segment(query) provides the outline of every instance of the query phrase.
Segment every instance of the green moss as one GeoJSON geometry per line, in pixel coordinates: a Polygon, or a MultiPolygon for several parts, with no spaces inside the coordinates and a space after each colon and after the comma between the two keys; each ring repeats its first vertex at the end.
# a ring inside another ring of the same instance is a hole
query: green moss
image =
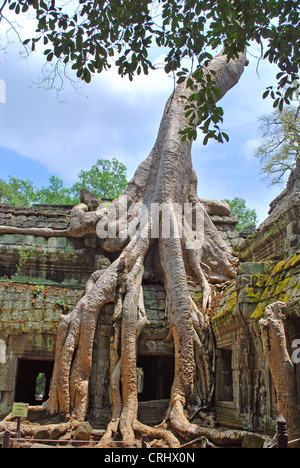
{"type": "Polygon", "coordinates": [[[212,325],[215,330],[219,330],[225,327],[229,326],[233,319],[233,313],[236,307],[237,303],[237,292],[235,289],[235,283],[231,284],[225,292],[222,300],[219,305],[218,312],[212,319],[212,325]]]}
{"type": "Polygon", "coordinates": [[[266,276],[263,274],[254,274],[256,275],[252,275],[252,286],[255,288],[260,288],[264,287],[266,279],[266,276]]]}
{"type": "Polygon", "coordinates": [[[288,314],[290,309],[294,314],[297,309],[298,305],[297,306],[300,296],[300,280],[299,276],[300,272],[300,254],[298,251],[297,253],[284,260],[281,261],[277,264],[266,278],[266,286],[260,300],[253,313],[250,319],[257,321],[263,317],[265,309],[267,305],[277,301],[288,303],[288,308],[287,312],[288,314]]]}
{"type": "Polygon", "coordinates": [[[265,309],[268,304],[268,301],[262,301],[264,302],[260,302],[255,309],[255,310],[251,317],[251,320],[257,321],[261,319],[264,315],[264,313],[265,309]]]}
{"type": "Polygon", "coordinates": [[[254,303],[256,303],[260,301],[264,290],[261,288],[245,287],[243,290],[243,302],[254,303]]]}

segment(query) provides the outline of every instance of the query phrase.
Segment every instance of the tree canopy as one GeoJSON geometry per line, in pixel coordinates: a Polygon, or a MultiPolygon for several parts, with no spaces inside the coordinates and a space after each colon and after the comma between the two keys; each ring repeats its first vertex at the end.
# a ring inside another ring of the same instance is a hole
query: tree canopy
{"type": "Polygon", "coordinates": [[[188,77],[191,72],[198,85],[189,77],[186,84],[194,90],[186,109],[190,118],[189,127],[183,130],[183,137],[197,138],[197,126],[205,133],[204,144],[210,137],[222,141],[229,137],[218,128],[223,118],[222,108],[216,105],[214,97],[219,93],[214,83],[214,71],[207,72],[207,65],[214,55],[222,49],[229,60],[236,57],[254,42],[261,48],[261,57],[278,66],[277,85],[266,90],[264,98],[268,95],[273,99],[275,107],[290,103],[293,91],[298,87],[299,69],[299,5],[297,0],[221,0],[217,1],[181,0],[78,0],[72,3],[52,0],[4,0],[0,12],[0,20],[5,17],[5,9],[9,8],[19,15],[29,12],[36,17],[36,34],[23,42],[35,50],[37,43],[42,43],[47,62],[60,60],[65,66],[70,65],[80,79],[89,83],[93,74],[109,69],[114,62],[120,75],[132,78],[137,74],[146,73],[156,67],[151,58],[151,46],[161,47],[165,54],[165,71],[174,73],[179,81],[188,77]],[[190,67],[185,59],[190,59],[190,67]]]}
{"type": "Polygon", "coordinates": [[[235,228],[240,231],[252,225],[256,226],[257,220],[257,214],[255,209],[249,209],[246,205],[246,201],[242,198],[236,197],[232,200],[223,200],[228,203],[231,208],[233,215],[237,217],[239,222],[235,228]]]}
{"type": "Polygon", "coordinates": [[[63,180],[55,176],[50,176],[48,186],[35,187],[32,181],[28,180],[24,180],[9,176],[7,180],[0,179],[0,203],[4,203],[13,206],[30,206],[36,204],[77,205],[80,201],[80,191],[86,188],[100,199],[103,198],[113,199],[119,196],[125,189],[127,185],[125,165],[113,158],[112,161],[108,160],[100,159],[92,166],[90,170],[82,170],[78,175],[78,180],[69,188],[64,186],[63,180]]]}
{"type": "Polygon", "coordinates": [[[300,117],[299,113],[300,107],[296,108],[292,107],[286,107],[281,111],[278,109],[272,113],[261,117],[260,122],[260,127],[262,140],[262,144],[257,149],[255,155],[259,159],[261,166],[261,171],[264,176],[266,182],[272,185],[279,184],[283,182],[284,175],[295,167],[297,158],[300,158],[300,117]]]}
{"type": "Polygon", "coordinates": [[[86,171],[82,170],[78,175],[79,181],[74,184],[72,188],[73,191],[78,194],[83,189],[87,189],[89,190],[100,199],[113,199],[118,197],[123,192],[127,185],[126,174],[126,166],[114,158],[111,160],[97,160],[96,164],[92,166],[91,170],[86,171]]]}

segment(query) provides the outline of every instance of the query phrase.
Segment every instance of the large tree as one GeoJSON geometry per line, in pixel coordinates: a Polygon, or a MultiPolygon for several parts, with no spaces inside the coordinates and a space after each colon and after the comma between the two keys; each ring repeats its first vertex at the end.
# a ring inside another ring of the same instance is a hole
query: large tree
{"type": "MultiPolygon", "coordinates": [[[[72,209],[69,229],[65,234],[73,237],[96,233],[101,237],[103,250],[114,253],[116,259],[106,270],[96,271],[87,283],[85,294],[70,314],[62,318],[58,328],[55,360],[50,397],[40,410],[49,414],[59,414],[67,419],[82,421],[86,418],[94,336],[98,318],[105,304],[114,302],[110,357],[110,391],[112,406],[112,417],[102,441],[105,445],[119,430],[124,441],[134,441],[135,431],[165,438],[172,447],[180,445],[176,437],[160,428],[147,428],[137,420],[138,403],[136,369],[138,340],[147,320],[143,300],[143,278],[161,280],[165,286],[170,327],[169,337],[174,343],[175,371],[167,417],[176,433],[185,438],[196,437],[208,431],[188,421],[184,409],[192,393],[200,405],[209,405],[213,392],[210,335],[206,312],[210,304],[212,285],[226,282],[235,276],[237,259],[219,234],[197,195],[197,181],[191,160],[191,146],[198,125],[207,136],[222,141],[225,136],[217,125],[222,118],[222,109],[215,104],[237,83],[246,64],[245,49],[251,39],[263,45],[263,39],[268,40],[264,55],[281,68],[278,86],[278,94],[287,83],[289,90],[276,102],[289,101],[293,81],[297,78],[299,58],[295,28],[300,21],[296,1],[199,1],[81,0],[73,12],[57,7],[54,1],[34,0],[5,1],[17,13],[30,7],[35,10],[38,22],[37,35],[31,43],[34,50],[37,41],[44,41],[47,60],[63,59],[64,63],[71,63],[78,76],[89,82],[93,73],[110,67],[110,57],[115,57],[120,74],[132,79],[135,73],[146,72],[152,66],[148,53],[151,42],[167,48],[166,71],[178,71],[179,81],[166,105],[156,141],[150,155],[137,169],[124,194],[114,201],[116,236],[104,236],[106,224],[110,224],[111,206],[90,212],[84,203],[72,209]],[[189,294],[188,275],[203,287],[203,307],[197,307],[189,294]],[[153,207],[162,209],[168,221],[167,236],[163,228],[163,215],[158,217],[159,223],[154,225],[153,207]],[[182,68],[182,60],[191,57],[195,65],[193,74],[182,68]],[[186,222],[178,207],[190,207],[190,213],[184,213],[192,222],[186,222]],[[213,58],[207,50],[224,49],[213,58]]],[[[46,235],[45,231],[37,228],[36,235],[46,235]]]]}
{"type": "MultiPolygon", "coordinates": [[[[63,234],[75,237],[82,237],[89,234],[99,234],[104,250],[118,254],[116,259],[107,269],[94,272],[87,284],[84,296],[67,316],[63,316],[58,326],[55,361],[49,400],[42,407],[34,410],[49,415],[59,414],[64,418],[79,421],[85,421],[88,405],[88,390],[92,361],[93,342],[98,318],[104,305],[114,302],[110,357],[110,391],[112,406],[112,417],[101,443],[106,444],[119,430],[125,442],[134,440],[136,431],[155,437],[162,437],[172,446],[178,446],[179,442],[174,435],[160,428],[150,428],[143,425],[137,420],[138,400],[136,370],[138,339],[147,321],[143,300],[143,278],[160,280],[166,288],[170,332],[169,337],[174,343],[175,370],[168,413],[168,419],[176,433],[185,438],[197,437],[210,431],[189,422],[184,411],[188,400],[192,394],[200,406],[208,407],[212,400],[214,386],[209,322],[206,314],[211,298],[211,286],[231,280],[236,274],[237,257],[223,240],[210,218],[197,195],[197,178],[191,162],[191,139],[182,140],[180,132],[186,125],[185,107],[191,92],[184,81],[176,87],[166,104],[155,144],[149,156],[137,169],[126,190],[112,205],[115,209],[116,236],[104,236],[106,225],[111,223],[111,206],[90,212],[84,203],[73,208],[70,219],[70,228],[63,234]],[[198,307],[189,294],[188,275],[201,285],[203,292],[203,307],[198,307]],[[160,208],[169,222],[163,226],[163,215],[155,217],[153,211],[160,208]],[[187,211],[180,212],[179,207],[185,207],[187,211]]],[[[211,62],[208,69],[214,70],[215,82],[219,89],[218,97],[221,97],[237,83],[244,69],[246,59],[244,54],[229,62],[224,54],[219,54],[211,62]]],[[[53,235],[49,230],[38,229],[30,233],[38,235],[53,235]]]]}

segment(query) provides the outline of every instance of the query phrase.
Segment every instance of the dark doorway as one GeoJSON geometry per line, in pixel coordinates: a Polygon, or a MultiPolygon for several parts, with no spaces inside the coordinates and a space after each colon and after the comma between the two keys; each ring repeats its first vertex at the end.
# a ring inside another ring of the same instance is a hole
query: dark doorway
{"type": "Polygon", "coordinates": [[[53,361],[19,359],[16,385],[15,400],[17,402],[21,402],[28,403],[33,406],[35,405],[39,405],[49,397],[50,384],[53,370],[53,361]]]}
{"type": "Polygon", "coordinates": [[[219,349],[217,352],[217,363],[216,370],[217,368],[216,377],[216,393],[218,401],[233,401],[233,388],[232,365],[232,351],[230,350],[219,349]]]}
{"type": "Polygon", "coordinates": [[[139,401],[145,401],[163,399],[169,399],[170,397],[171,389],[174,377],[174,357],[169,355],[139,355],[137,365],[138,389],[139,401]]]}

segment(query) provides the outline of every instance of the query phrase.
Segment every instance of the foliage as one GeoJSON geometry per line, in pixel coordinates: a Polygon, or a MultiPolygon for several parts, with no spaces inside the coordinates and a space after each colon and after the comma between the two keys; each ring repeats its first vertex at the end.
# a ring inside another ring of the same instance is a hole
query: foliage
{"type": "Polygon", "coordinates": [[[67,304],[66,304],[64,300],[59,300],[55,302],[54,308],[57,308],[61,310],[63,314],[68,314],[69,310],[70,312],[71,306],[67,304]]]}
{"type": "MultiPolygon", "coordinates": [[[[299,0],[222,0],[218,1],[182,0],[78,0],[72,3],[52,0],[3,0],[16,14],[29,12],[35,16],[37,28],[35,37],[25,40],[24,44],[35,50],[38,42],[43,44],[45,56],[48,62],[60,60],[65,65],[70,64],[78,77],[87,83],[91,81],[92,75],[108,69],[115,63],[121,76],[128,76],[131,81],[136,74],[147,73],[155,67],[150,58],[150,50],[153,45],[160,47],[166,52],[165,63],[165,72],[177,74],[179,81],[187,78],[192,70],[193,76],[200,85],[196,89],[187,106],[191,121],[182,138],[196,138],[198,125],[205,135],[204,144],[211,137],[219,141],[228,140],[228,136],[220,130],[219,125],[223,119],[223,109],[214,104],[214,98],[218,91],[215,85],[213,71],[205,77],[204,70],[214,54],[223,48],[228,60],[235,57],[253,42],[261,46],[261,57],[278,66],[277,87],[268,87],[263,97],[270,96],[274,101],[274,106],[282,109],[284,103],[289,104],[299,76],[299,0]],[[190,59],[191,67],[186,69],[186,59],[190,59]]],[[[192,88],[195,82],[189,77],[186,84],[192,88]]],[[[0,13],[4,14],[2,7],[0,13]]]]}
{"type": "Polygon", "coordinates": [[[117,198],[125,189],[127,184],[126,175],[126,166],[113,158],[112,161],[100,159],[97,162],[90,170],[82,171],[78,174],[78,181],[69,188],[64,187],[64,182],[59,178],[52,175],[49,179],[49,185],[46,187],[36,188],[31,181],[8,177],[7,181],[0,179],[0,203],[7,204],[13,206],[31,206],[34,204],[45,204],[74,205],[78,204],[80,200],[80,191],[85,188],[89,190],[100,198],[117,198]]]}
{"type": "Polygon", "coordinates": [[[75,183],[72,188],[72,192],[79,194],[82,189],[87,189],[90,191],[100,199],[113,199],[118,197],[125,189],[127,185],[126,174],[126,166],[114,158],[111,160],[97,160],[96,164],[88,171],[82,171],[78,174],[79,182],[75,183]]]}
{"type": "Polygon", "coordinates": [[[32,254],[37,248],[37,246],[33,247],[32,249],[28,249],[27,246],[23,245],[20,249],[19,254],[19,260],[16,266],[16,272],[9,277],[6,276],[6,274],[3,278],[9,282],[14,280],[18,278],[23,265],[25,265],[32,254]]]}
{"type": "Polygon", "coordinates": [[[232,200],[223,200],[230,205],[233,215],[237,217],[239,221],[236,227],[240,231],[252,225],[256,225],[257,221],[257,214],[255,209],[251,210],[246,207],[246,200],[237,197],[232,200]]]}
{"type": "Polygon", "coordinates": [[[31,181],[27,180],[23,180],[8,176],[8,181],[0,179],[0,202],[6,204],[13,206],[30,206],[35,200],[35,189],[31,181]]]}
{"type": "Polygon", "coordinates": [[[256,150],[256,157],[260,160],[261,170],[265,177],[265,179],[269,184],[273,185],[282,183],[284,175],[295,167],[297,158],[300,158],[300,118],[299,113],[300,107],[296,108],[290,107],[286,107],[281,111],[278,109],[271,114],[261,117],[260,122],[261,137],[263,142],[256,150]]]}
{"type": "Polygon", "coordinates": [[[44,373],[40,373],[37,375],[36,382],[35,393],[36,397],[40,398],[40,395],[44,396],[46,381],[46,377],[44,373]]]}
{"type": "Polygon", "coordinates": [[[63,205],[74,204],[75,199],[72,193],[72,189],[66,188],[64,187],[63,182],[60,178],[53,176],[49,177],[49,186],[40,188],[41,189],[36,190],[35,197],[35,202],[41,204],[61,204],[63,205]]]}

